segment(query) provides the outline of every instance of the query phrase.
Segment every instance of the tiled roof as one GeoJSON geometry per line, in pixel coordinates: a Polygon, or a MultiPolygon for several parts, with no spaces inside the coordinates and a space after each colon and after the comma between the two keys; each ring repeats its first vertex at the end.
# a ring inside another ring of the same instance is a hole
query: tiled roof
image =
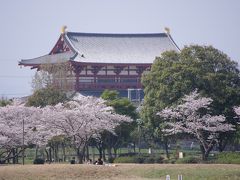
{"type": "Polygon", "coordinates": [[[58,63],[65,62],[71,59],[74,55],[74,53],[69,51],[69,52],[60,53],[51,55],[46,55],[39,57],[31,59],[21,60],[19,64],[22,65],[34,65],[45,64],[58,63]]]}
{"type": "Polygon", "coordinates": [[[179,49],[176,45],[171,36],[165,33],[151,34],[107,34],[85,33],[81,33],[67,32],[64,37],[78,54],[74,60],[79,62],[102,63],[138,63],[136,64],[145,63],[153,63],[156,56],[160,56],[162,52],[169,50],[179,51],[179,49]]]}
{"type": "Polygon", "coordinates": [[[138,64],[152,64],[156,56],[160,56],[162,52],[166,51],[171,50],[179,51],[179,49],[169,34],[164,33],[148,34],[108,34],[88,33],[84,33],[66,32],[63,36],[66,43],[70,47],[71,51],[56,54],[48,55],[43,56],[31,59],[24,60],[20,60],[19,65],[37,65],[41,64],[63,62],[71,60],[80,62],[91,63],[97,63],[138,64]]]}

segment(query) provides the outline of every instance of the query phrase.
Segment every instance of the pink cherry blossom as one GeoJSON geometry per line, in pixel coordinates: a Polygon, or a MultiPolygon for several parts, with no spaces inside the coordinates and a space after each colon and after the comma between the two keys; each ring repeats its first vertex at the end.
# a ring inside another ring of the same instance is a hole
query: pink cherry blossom
{"type": "MultiPolygon", "coordinates": [[[[190,95],[187,95],[182,99],[183,103],[175,107],[166,108],[157,114],[166,120],[167,127],[164,131],[169,135],[180,133],[187,133],[192,135],[198,140],[200,144],[203,148],[206,156],[210,152],[214,145],[217,141],[218,133],[221,132],[232,131],[234,130],[234,126],[225,122],[225,118],[223,115],[213,116],[207,113],[202,115],[203,109],[205,113],[209,110],[209,106],[213,100],[211,98],[201,97],[197,91],[193,91],[190,95]]],[[[240,114],[240,108],[234,110],[238,112],[240,114]]]]}
{"type": "Polygon", "coordinates": [[[97,138],[100,133],[105,130],[114,133],[114,128],[123,122],[129,122],[133,121],[129,117],[116,114],[111,107],[108,107],[103,99],[89,96],[86,97],[79,94],[77,94],[72,100],[65,103],[60,103],[54,106],[48,106],[44,108],[28,107],[24,106],[24,103],[17,101],[12,104],[5,107],[0,107],[0,148],[12,148],[21,147],[23,142],[23,121],[24,123],[24,145],[33,144],[40,146],[45,146],[52,137],[60,135],[63,135],[71,139],[72,144],[78,152],[83,149],[90,138],[97,138]]]}

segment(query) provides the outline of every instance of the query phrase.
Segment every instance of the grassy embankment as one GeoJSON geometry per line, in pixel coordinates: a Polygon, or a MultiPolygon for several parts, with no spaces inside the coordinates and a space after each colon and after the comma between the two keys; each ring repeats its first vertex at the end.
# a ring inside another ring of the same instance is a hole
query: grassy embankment
{"type": "Polygon", "coordinates": [[[178,174],[182,174],[184,180],[240,180],[240,165],[222,164],[147,164],[119,164],[115,167],[111,166],[80,165],[76,164],[75,165],[65,164],[47,164],[43,165],[12,165],[0,166],[0,180],[30,180],[39,179],[48,180],[65,179],[69,180],[82,179],[112,179],[116,180],[125,179],[140,179],[138,180],[147,179],[160,179],[165,180],[167,174],[171,175],[171,180],[176,180],[178,174]]]}

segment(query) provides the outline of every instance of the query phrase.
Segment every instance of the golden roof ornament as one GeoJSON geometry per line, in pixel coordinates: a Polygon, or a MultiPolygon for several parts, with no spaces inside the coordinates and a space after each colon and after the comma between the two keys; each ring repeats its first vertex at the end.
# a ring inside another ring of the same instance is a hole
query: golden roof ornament
{"type": "Polygon", "coordinates": [[[166,27],[164,29],[167,34],[170,34],[170,28],[166,27]]]}
{"type": "Polygon", "coordinates": [[[63,34],[66,32],[67,26],[63,25],[65,26],[62,26],[61,31],[62,35],[63,34]]]}

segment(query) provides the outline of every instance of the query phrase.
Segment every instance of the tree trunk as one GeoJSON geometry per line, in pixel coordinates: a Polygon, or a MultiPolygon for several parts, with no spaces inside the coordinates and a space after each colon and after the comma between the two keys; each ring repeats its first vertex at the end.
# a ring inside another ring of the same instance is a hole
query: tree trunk
{"type": "Polygon", "coordinates": [[[45,151],[47,158],[47,162],[49,162],[50,164],[49,154],[46,148],[45,151]]]}
{"type": "Polygon", "coordinates": [[[136,143],[134,141],[133,146],[134,153],[136,153],[136,143]]]}
{"type": "Polygon", "coordinates": [[[19,161],[18,160],[19,156],[18,152],[18,148],[16,148],[16,162],[18,165],[19,161]]]}
{"type": "Polygon", "coordinates": [[[90,146],[86,145],[86,161],[89,161],[89,147],[90,146]]]}
{"type": "Polygon", "coordinates": [[[83,164],[83,154],[80,149],[80,147],[76,148],[76,151],[79,164],[83,164]]]}
{"type": "Polygon", "coordinates": [[[205,161],[207,160],[209,155],[210,151],[204,151],[206,152],[202,152],[202,160],[205,161]]]}
{"type": "Polygon", "coordinates": [[[59,162],[58,153],[58,148],[59,150],[58,145],[59,144],[56,144],[54,150],[55,158],[55,162],[59,162]]]}
{"type": "Polygon", "coordinates": [[[103,151],[102,146],[99,146],[98,150],[99,152],[99,158],[101,158],[102,160],[103,156],[103,151]]]}
{"type": "Polygon", "coordinates": [[[213,148],[213,146],[210,146],[206,151],[202,145],[200,145],[200,147],[202,154],[202,160],[205,161],[207,160],[210,153],[213,148]]]}
{"type": "Polygon", "coordinates": [[[96,147],[92,146],[92,161],[94,164],[95,160],[95,149],[94,148],[96,147]]]}
{"type": "Polygon", "coordinates": [[[110,158],[112,158],[112,154],[111,149],[109,146],[107,149],[108,156],[108,160],[110,158]]]}
{"type": "Polygon", "coordinates": [[[103,161],[106,161],[106,158],[105,149],[103,149],[103,161]]]}
{"type": "Polygon", "coordinates": [[[114,158],[117,158],[117,148],[113,148],[114,152],[114,158]]]}
{"type": "Polygon", "coordinates": [[[40,152],[40,157],[43,159],[45,159],[45,154],[43,149],[41,149],[40,152]]]}
{"type": "Polygon", "coordinates": [[[222,138],[220,138],[218,144],[218,148],[219,152],[223,152],[227,144],[227,140],[225,140],[222,138]]]}
{"type": "Polygon", "coordinates": [[[64,163],[66,160],[66,154],[65,149],[65,145],[66,144],[62,143],[62,148],[63,156],[62,159],[64,163]]]}
{"type": "Polygon", "coordinates": [[[38,158],[38,146],[36,146],[35,155],[35,159],[38,158]]]}
{"type": "Polygon", "coordinates": [[[56,147],[52,146],[52,152],[51,150],[52,154],[52,162],[55,162],[56,158],[55,160],[55,148],[56,147]]]}
{"type": "Polygon", "coordinates": [[[11,149],[7,156],[7,159],[6,159],[9,165],[10,162],[12,150],[11,152],[11,149]]]}
{"type": "Polygon", "coordinates": [[[16,151],[13,153],[13,149],[10,149],[12,150],[5,152],[8,153],[5,158],[3,158],[0,162],[6,163],[4,162],[8,161],[6,162],[10,163],[10,160],[15,161],[13,160],[17,158],[15,157],[18,157],[21,152],[22,154],[22,150],[18,151],[16,151]],[[14,156],[10,156],[12,155],[10,154],[14,154],[14,156]]]}
{"type": "Polygon", "coordinates": [[[168,159],[170,158],[169,154],[168,143],[167,139],[164,139],[164,144],[166,155],[168,159]]]}
{"type": "Polygon", "coordinates": [[[50,146],[49,151],[49,161],[51,164],[52,160],[52,151],[50,146]]]}
{"type": "Polygon", "coordinates": [[[16,164],[16,155],[15,148],[13,148],[12,151],[12,163],[15,164],[16,164]]]}

